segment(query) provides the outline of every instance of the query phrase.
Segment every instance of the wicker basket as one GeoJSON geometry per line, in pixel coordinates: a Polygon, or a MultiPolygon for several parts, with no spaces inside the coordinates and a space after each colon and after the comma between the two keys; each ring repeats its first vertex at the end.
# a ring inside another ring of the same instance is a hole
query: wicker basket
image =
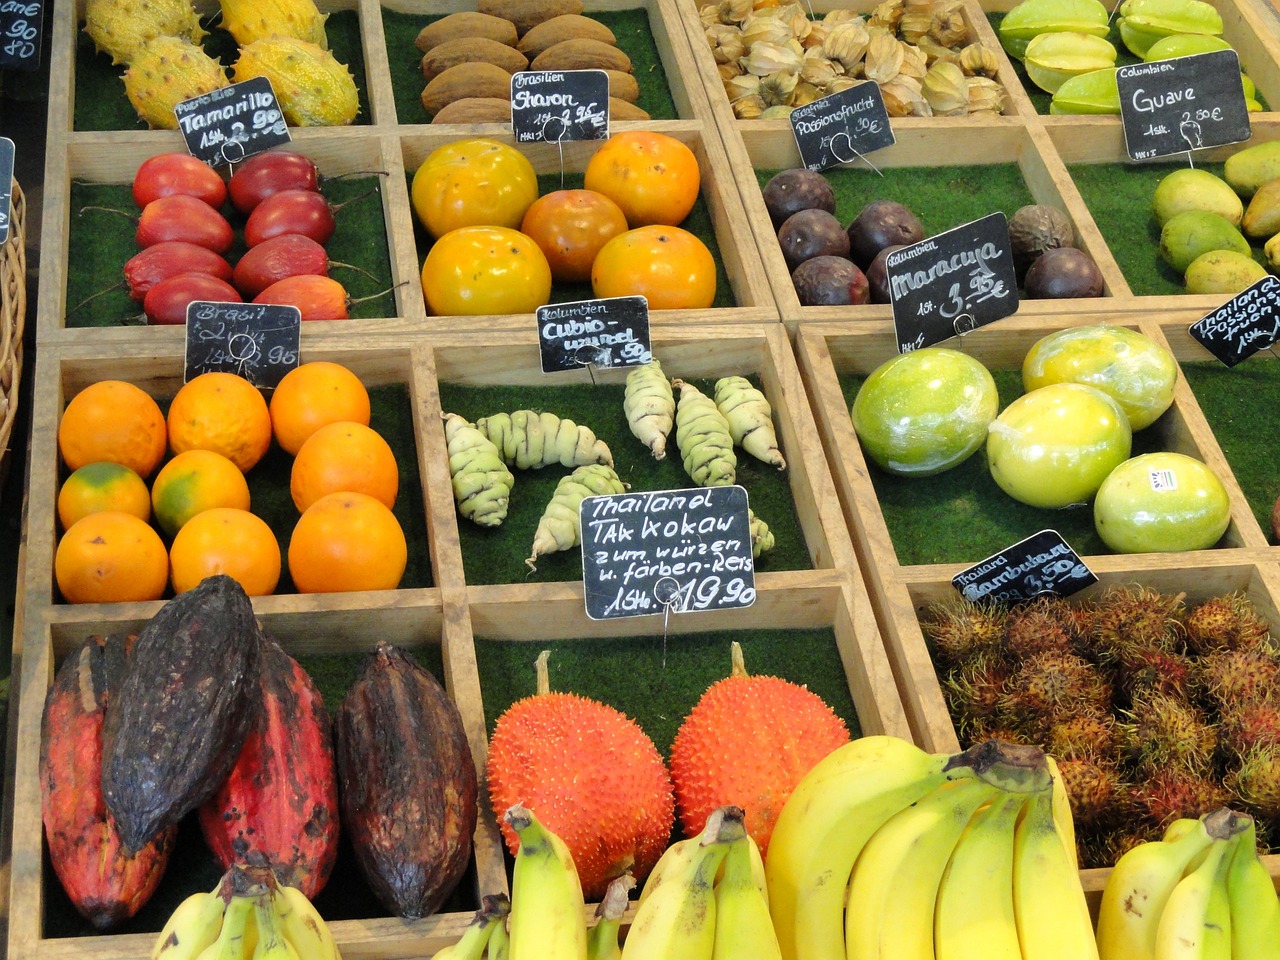
{"type": "Polygon", "coordinates": [[[22,369],[23,335],[26,307],[25,198],[16,180],[13,184],[9,238],[0,250],[0,488],[4,485],[8,472],[11,451],[10,440],[16,417],[22,369]]]}

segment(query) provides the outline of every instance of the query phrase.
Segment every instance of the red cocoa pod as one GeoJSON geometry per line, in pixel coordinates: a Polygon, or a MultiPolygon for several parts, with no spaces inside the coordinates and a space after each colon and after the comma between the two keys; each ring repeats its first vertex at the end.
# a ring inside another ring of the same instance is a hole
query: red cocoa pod
{"type": "Polygon", "coordinates": [[[163,280],[181,273],[201,273],[231,282],[233,275],[232,267],[223,256],[205,247],[182,241],[165,241],[148,247],[136,254],[126,262],[123,272],[131,298],[141,302],[153,286],[163,280]]]}
{"type": "Polygon", "coordinates": [[[253,303],[291,305],[300,308],[302,321],[348,319],[348,297],[344,287],[337,281],[325,276],[307,275],[296,275],[277,281],[259,293],[254,299],[253,303]]]}
{"type": "Polygon", "coordinates": [[[341,704],[336,721],[336,749],[342,822],[364,876],[381,902],[391,911],[409,920],[435,912],[461,880],[469,865],[477,814],[477,776],[461,717],[438,680],[405,653],[387,642],[379,644],[341,704]]]}
{"type": "Polygon", "coordinates": [[[191,302],[198,301],[231,302],[238,303],[244,302],[238,291],[224,280],[202,273],[181,273],[165,279],[154,285],[144,298],[143,305],[148,324],[155,325],[177,325],[186,323],[187,307],[191,302]]]}
{"type": "Polygon", "coordinates": [[[257,205],[271,195],[287,189],[318,190],[319,174],[316,164],[308,157],[292,151],[272,150],[257,154],[237,166],[229,181],[228,190],[233,206],[243,215],[249,215],[257,205]]]}
{"type": "Polygon", "coordinates": [[[118,692],[126,671],[126,642],[118,638],[90,637],[59,669],[45,702],[39,770],[44,828],[52,866],[73,905],[96,929],[106,930],[130,918],[149,900],[166,868],[176,835],[176,825],[161,829],[133,855],[125,851],[113,820],[108,816],[101,788],[102,732],[106,706],[118,692]]]}
{"type": "Polygon", "coordinates": [[[227,186],[218,173],[205,163],[186,153],[165,153],[147,159],[140,165],[132,184],[133,197],[139,208],[143,208],[153,200],[172,195],[186,195],[195,197],[216,210],[227,200],[227,186]]]}
{"type": "Polygon", "coordinates": [[[172,195],[154,200],[145,207],[140,215],[135,235],[137,246],[144,248],[163,241],[187,241],[224,255],[233,243],[233,230],[224,216],[202,201],[190,196],[172,195]]]}
{"type": "Polygon", "coordinates": [[[262,721],[248,736],[234,768],[213,798],[199,809],[199,820],[206,842],[224,870],[237,861],[267,862],[281,884],[298,888],[311,900],[323,889],[333,867],[338,847],[339,815],[330,719],[318,689],[301,666],[276,643],[269,640],[261,650],[260,690],[262,721]]]}
{"type": "Polygon", "coordinates": [[[169,600],[143,628],[135,642],[129,672],[108,704],[103,729],[102,787],[108,812],[114,817],[124,849],[135,852],[159,831],[167,828],[211,798],[236,764],[247,734],[259,720],[261,709],[258,694],[259,659],[263,638],[248,596],[233,578],[217,574],[169,600]]]}
{"type": "Polygon", "coordinates": [[[300,234],[281,234],[250,248],[239,260],[234,270],[232,282],[244,297],[253,298],[273,284],[288,277],[300,275],[327,275],[329,261],[324,246],[312,239],[300,234]]]}
{"type": "Polygon", "coordinates": [[[258,204],[250,214],[244,228],[245,243],[253,247],[272,237],[287,234],[303,234],[323,245],[331,238],[336,226],[333,210],[325,197],[318,192],[311,190],[289,189],[271,195],[258,204]]]}

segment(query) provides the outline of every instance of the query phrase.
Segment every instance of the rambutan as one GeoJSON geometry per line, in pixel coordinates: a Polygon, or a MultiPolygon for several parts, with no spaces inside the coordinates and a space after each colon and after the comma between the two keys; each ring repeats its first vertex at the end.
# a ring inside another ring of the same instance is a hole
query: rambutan
{"type": "Polygon", "coordinates": [[[1020,723],[1028,719],[1049,723],[1081,711],[1104,712],[1111,708],[1111,686],[1097,666],[1074,654],[1050,652],[1033,656],[1017,667],[1001,700],[1001,707],[1020,723]]]}
{"type": "Polygon", "coordinates": [[[1246,808],[1261,818],[1271,819],[1280,818],[1280,748],[1272,746],[1260,746],[1251,750],[1242,757],[1238,767],[1230,772],[1226,779],[1226,786],[1246,808]]]}
{"type": "Polygon", "coordinates": [[[1189,699],[1193,694],[1197,672],[1191,659],[1184,655],[1158,646],[1149,645],[1128,650],[1115,666],[1114,673],[1117,687],[1129,698],[1130,702],[1160,695],[1189,699]]]}
{"type": "Polygon", "coordinates": [[[1012,670],[1003,659],[990,655],[976,657],[952,669],[943,680],[941,686],[953,720],[959,725],[990,717],[996,713],[1000,699],[1008,683],[1012,670]]]}
{"type": "Polygon", "coordinates": [[[1045,596],[1025,602],[1010,610],[1005,619],[1003,644],[1006,655],[1016,663],[1040,653],[1053,652],[1069,653],[1075,638],[1073,618],[1070,605],[1062,598],[1045,596]]]}
{"type": "Polygon", "coordinates": [[[1245,649],[1218,649],[1204,656],[1196,664],[1197,680],[1206,697],[1221,710],[1239,704],[1254,702],[1280,693],[1280,659],[1268,643],[1245,649]]]}
{"type": "Polygon", "coordinates": [[[764,856],[779,812],[799,781],[817,763],[850,739],[846,725],[820,697],[802,686],[777,677],[747,675],[739,644],[732,644],[732,675],[711,685],[683,721],[671,746],[670,765],[681,823],[687,837],[699,834],[712,810],[730,803],[746,810],[746,828],[764,856]]]}
{"type": "Polygon", "coordinates": [[[1002,715],[997,715],[978,719],[965,724],[958,725],[958,733],[961,744],[965,748],[991,740],[998,740],[1006,743],[1026,745],[1040,745],[1037,739],[1025,730],[1005,723],[1002,715]]]}
{"type": "Polygon", "coordinates": [[[1110,714],[1083,712],[1061,719],[1049,727],[1045,739],[1047,752],[1059,760],[1086,760],[1096,763],[1117,761],[1118,757],[1118,734],[1114,718],[1110,714]]]}
{"type": "Polygon", "coordinates": [[[1118,799],[1124,796],[1120,774],[1114,765],[1095,763],[1089,760],[1057,759],[1057,765],[1070,801],[1073,818],[1079,826],[1088,828],[1118,817],[1118,799]]]}
{"type": "Polygon", "coordinates": [[[1125,822],[1108,831],[1099,832],[1083,838],[1078,845],[1080,867],[1087,869],[1113,867],[1124,854],[1139,844],[1160,840],[1160,828],[1144,822],[1125,822]]]}
{"type": "Polygon", "coordinates": [[[1256,648],[1268,638],[1270,629],[1269,625],[1243,593],[1236,592],[1228,595],[1211,598],[1196,606],[1184,616],[1183,623],[1187,643],[1193,652],[1203,656],[1220,649],[1241,650],[1256,648]]]}
{"type": "Polygon", "coordinates": [[[1153,647],[1178,652],[1182,649],[1180,617],[1184,611],[1182,594],[1166,595],[1140,585],[1117,585],[1107,589],[1093,605],[1090,621],[1091,629],[1087,646],[1098,660],[1113,662],[1121,662],[1127,653],[1145,647],[1153,647]]]}
{"type": "Polygon", "coordinates": [[[1005,613],[1001,607],[989,602],[974,602],[961,597],[930,604],[921,620],[921,628],[938,661],[945,665],[960,664],[977,655],[994,652],[1003,638],[1005,613]]]}
{"type": "Polygon", "coordinates": [[[1130,721],[1119,725],[1123,745],[1126,752],[1141,771],[1155,771],[1171,766],[1202,775],[1210,770],[1218,739],[1216,729],[1210,725],[1202,712],[1192,705],[1175,697],[1157,695],[1146,699],[1135,701],[1131,710],[1124,712],[1130,721]]]}
{"type": "Polygon", "coordinates": [[[1197,818],[1228,803],[1231,796],[1221,783],[1183,769],[1168,767],[1155,771],[1145,782],[1134,785],[1131,795],[1137,810],[1151,822],[1162,829],[1174,820],[1186,817],[1197,818]]]}
{"type": "Polygon", "coordinates": [[[1239,756],[1244,756],[1259,747],[1280,747],[1280,701],[1272,699],[1238,704],[1224,709],[1220,715],[1221,736],[1222,744],[1239,756]]]}
{"type": "Polygon", "coordinates": [[[519,849],[519,837],[502,819],[506,810],[517,802],[534,811],[545,826],[563,840],[572,853],[587,900],[600,900],[611,880],[629,870],[643,880],[667,846],[674,821],[674,799],[668,771],[653,742],[635,722],[611,706],[571,693],[549,692],[546,651],[537,661],[537,694],[515,702],[498,718],[490,741],[486,771],[491,805],[512,854],[519,849]]]}

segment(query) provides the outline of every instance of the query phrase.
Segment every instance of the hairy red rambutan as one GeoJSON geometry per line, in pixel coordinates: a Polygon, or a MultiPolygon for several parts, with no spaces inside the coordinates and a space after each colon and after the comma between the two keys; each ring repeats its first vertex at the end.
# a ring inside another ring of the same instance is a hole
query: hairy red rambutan
{"type": "Polygon", "coordinates": [[[1046,596],[1027,601],[1010,610],[1005,619],[1003,650],[1013,662],[1023,661],[1037,654],[1051,652],[1070,652],[1075,639],[1074,620],[1070,606],[1063,598],[1046,596]]]}
{"type": "Polygon", "coordinates": [[[1271,627],[1243,593],[1237,592],[1209,599],[1191,609],[1184,617],[1183,622],[1187,644],[1193,652],[1202,655],[1221,649],[1242,650],[1257,647],[1267,639],[1271,627]]]}
{"type": "Polygon", "coordinates": [[[1140,770],[1153,771],[1170,766],[1182,768],[1202,775],[1210,771],[1218,739],[1216,729],[1210,725],[1202,712],[1192,705],[1175,697],[1157,695],[1146,699],[1135,701],[1131,710],[1124,712],[1129,721],[1119,725],[1123,745],[1127,754],[1140,770]]]}
{"type": "Polygon", "coordinates": [[[1223,785],[1213,780],[1186,770],[1168,767],[1158,770],[1143,782],[1133,785],[1131,796],[1137,810],[1155,825],[1162,829],[1175,820],[1186,817],[1197,818],[1229,803],[1230,795],[1223,785]]]}
{"type": "Polygon", "coordinates": [[[1204,691],[1206,697],[1222,711],[1236,705],[1255,702],[1280,694],[1280,658],[1268,643],[1249,648],[1234,650],[1226,648],[1215,650],[1205,655],[1196,664],[1198,686],[1204,691]]]}
{"type": "Polygon", "coordinates": [[[929,605],[921,620],[921,628],[938,661],[945,665],[960,664],[978,655],[994,653],[1003,638],[1005,613],[1003,608],[988,602],[973,602],[961,597],[929,605]]]}
{"type": "Polygon", "coordinates": [[[1092,606],[1089,646],[1099,660],[1118,662],[1131,650],[1152,646],[1176,652],[1182,649],[1182,629],[1179,619],[1183,612],[1183,594],[1167,595],[1140,585],[1118,585],[1108,588],[1092,606]]]}

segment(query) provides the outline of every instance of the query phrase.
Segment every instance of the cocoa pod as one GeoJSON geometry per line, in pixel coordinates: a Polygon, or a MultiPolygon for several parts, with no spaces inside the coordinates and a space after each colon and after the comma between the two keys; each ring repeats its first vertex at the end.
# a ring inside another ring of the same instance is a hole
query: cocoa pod
{"type": "Polygon", "coordinates": [[[265,862],[281,884],[298,888],[311,900],[325,887],[337,854],[339,825],[335,763],[329,715],[318,689],[303,668],[274,641],[268,640],[261,648],[259,690],[262,720],[249,734],[232,771],[212,799],[199,808],[199,821],[206,842],[225,871],[235,861],[265,862]]]}
{"type": "Polygon", "coordinates": [[[90,637],[59,669],[45,701],[39,769],[44,827],[52,866],[73,905],[97,930],[106,930],[134,916],[151,897],[168,864],[177,829],[174,825],[161,830],[135,853],[126,853],[113,820],[108,816],[101,789],[102,729],[106,706],[118,692],[126,671],[126,642],[118,638],[90,637]]]}
{"type": "Polygon", "coordinates": [[[511,75],[494,64],[477,62],[459,64],[448,69],[438,75],[427,84],[421,95],[422,104],[428,113],[434,115],[453,101],[469,97],[485,97],[510,99],[510,89],[511,75]]]}
{"type": "Polygon", "coordinates": [[[390,644],[380,643],[341,703],[336,722],[336,749],[342,822],[365,878],[382,903],[399,916],[412,920],[434,913],[454,889],[469,866],[477,813],[477,776],[460,715],[437,680],[407,654],[390,644]]]}
{"type": "Polygon", "coordinates": [[[493,40],[463,37],[437,45],[421,59],[420,69],[425,80],[430,81],[450,67],[461,63],[476,62],[492,63],[511,74],[524,70],[529,66],[527,57],[513,48],[493,40]]]}
{"type": "Polygon", "coordinates": [[[531,61],[530,69],[537,71],[552,71],[586,69],[616,70],[626,73],[631,71],[631,61],[627,54],[615,46],[592,39],[572,39],[562,41],[548,48],[531,61]]]}
{"type": "Polygon", "coordinates": [[[256,691],[262,635],[244,588],[227,575],[216,575],[169,600],[139,633],[120,691],[107,704],[103,730],[102,787],[107,809],[114,818],[126,851],[137,851],[157,833],[209,799],[225,780],[260,712],[256,691]]]}
{"type": "Polygon", "coordinates": [[[489,97],[467,97],[452,102],[434,114],[431,122],[435,124],[452,123],[460,123],[465,124],[498,122],[509,123],[511,119],[511,105],[508,99],[489,97]]]}
{"type": "Polygon", "coordinates": [[[477,0],[476,7],[477,11],[505,18],[513,22],[520,36],[542,22],[564,14],[582,14],[583,8],[582,0],[477,0]]]}
{"type": "Polygon", "coordinates": [[[517,49],[531,59],[536,57],[551,46],[564,40],[578,38],[591,38],[616,47],[616,37],[608,26],[590,17],[579,14],[564,14],[538,24],[522,36],[517,45],[517,49]]]}
{"type": "Polygon", "coordinates": [[[461,37],[486,38],[514,47],[518,39],[516,27],[511,21],[503,17],[474,11],[461,11],[446,16],[422,28],[415,40],[415,45],[424,55],[439,44],[461,37]]]}

